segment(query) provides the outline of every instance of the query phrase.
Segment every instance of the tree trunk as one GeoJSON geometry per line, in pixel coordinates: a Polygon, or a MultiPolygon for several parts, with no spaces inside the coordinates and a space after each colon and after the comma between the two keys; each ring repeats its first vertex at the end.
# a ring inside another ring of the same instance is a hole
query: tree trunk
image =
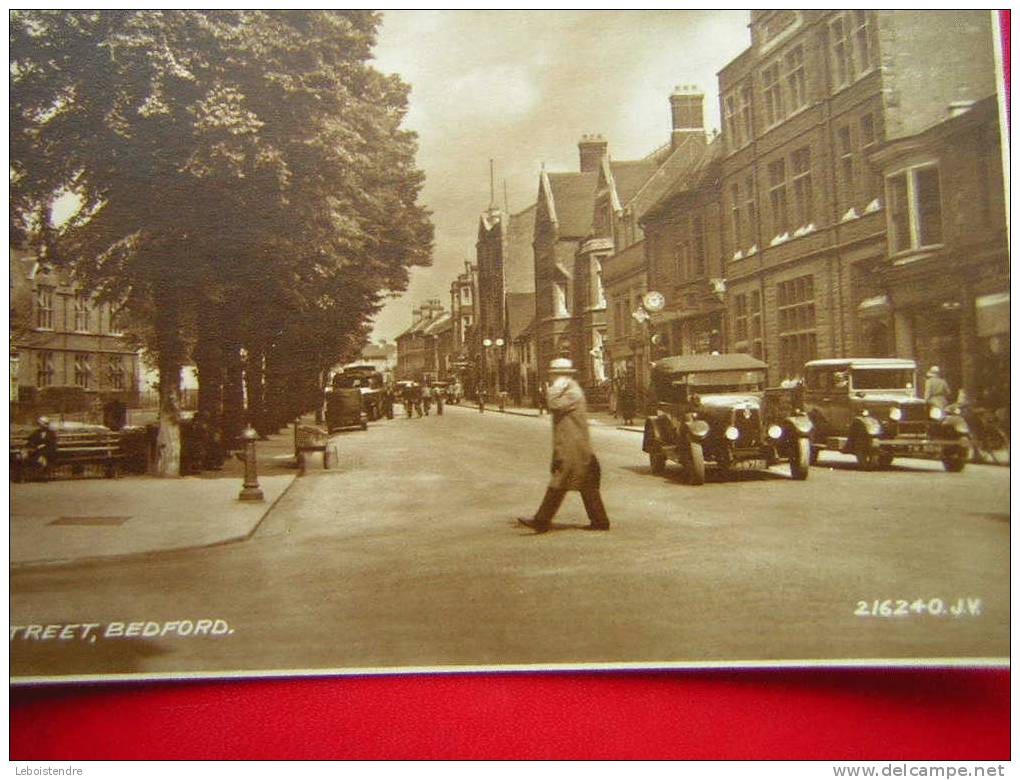
{"type": "Polygon", "coordinates": [[[162,477],[180,477],[181,444],[180,411],[180,378],[183,359],[183,343],[179,328],[180,324],[176,309],[171,300],[164,302],[164,309],[157,318],[157,335],[159,350],[158,360],[159,376],[159,429],[157,437],[155,459],[155,475],[162,477]]]}

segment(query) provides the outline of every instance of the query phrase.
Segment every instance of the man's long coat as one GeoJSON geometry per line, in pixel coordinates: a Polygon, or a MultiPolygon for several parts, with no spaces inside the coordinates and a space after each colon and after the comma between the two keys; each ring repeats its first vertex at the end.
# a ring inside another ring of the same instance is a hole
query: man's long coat
{"type": "Polygon", "coordinates": [[[597,482],[598,467],[590,444],[585,397],[578,383],[569,377],[560,377],[550,385],[547,396],[548,408],[552,416],[553,434],[552,475],[548,487],[561,490],[579,490],[593,479],[597,482]]]}

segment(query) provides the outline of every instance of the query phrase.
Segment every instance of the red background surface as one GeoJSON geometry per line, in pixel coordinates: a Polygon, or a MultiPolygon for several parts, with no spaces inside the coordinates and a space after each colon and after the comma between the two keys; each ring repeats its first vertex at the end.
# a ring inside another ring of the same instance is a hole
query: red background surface
{"type": "MultiPolygon", "coordinates": [[[[486,758],[836,759],[853,760],[1007,760],[1010,756],[1009,670],[815,670],[629,673],[545,673],[429,675],[15,688],[10,695],[10,758],[16,760],[291,758],[375,759],[486,758]]],[[[1009,91],[1009,11],[1002,17],[1005,79],[1009,91]]]]}

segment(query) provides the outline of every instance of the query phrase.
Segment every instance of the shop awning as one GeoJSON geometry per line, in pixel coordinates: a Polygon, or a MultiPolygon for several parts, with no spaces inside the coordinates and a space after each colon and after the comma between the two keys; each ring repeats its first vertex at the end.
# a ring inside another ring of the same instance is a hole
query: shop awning
{"type": "Polygon", "coordinates": [[[1008,334],[1010,330],[1010,295],[1008,291],[978,296],[975,301],[976,321],[976,329],[978,337],[989,337],[995,335],[1008,334]]]}
{"type": "Polygon", "coordinates": [[[891,307],[888,295],[882,295],[874,296],[864,299],[858,305],[857,310],[859,317],[876,317],[883,316],[889,313],[891,307]]]}

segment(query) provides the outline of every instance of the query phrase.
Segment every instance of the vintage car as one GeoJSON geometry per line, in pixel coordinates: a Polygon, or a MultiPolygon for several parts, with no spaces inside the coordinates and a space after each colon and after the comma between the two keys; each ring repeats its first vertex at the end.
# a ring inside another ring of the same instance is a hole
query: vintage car
{"type": "Polygon", "coordinates": [[[764,390],[766,364],[748,354],[712,354],[669,357],[653,363],[652,379],[658,413],[646,418],[642,449],[648,454],[652,473],[662,474],[669,459],[681,463],[691,484],[702,485],[705,478],[705,463],[710,462],[726,470],[752,465],[766,467],[788,460],[792,479],[807,479],[809,467],[811,422],[796,404],[796,389],[776,388],[764,390]]]}
{"type": "Polygon", "coordinates": [[[916,365],[913,360],[893,358],[843,358],[810,361],[804,367],[803,404],[814,425],[812,436],[812,462],[816,461],[821,450],[830,449],[854,455],[862,470],[890,466],[895,456],[918,455],[934,455],[940,458],[946,470],[956,472],[962,470],[970,456],[969,428],[962,417],[928,404],[916,393],[916,365]]]}
{"type": "Polygon", "coordinates": [[[363,408],[364,400],[359,388],[335,387],[325,393],[324,417],[327,429],[329,433],[355,428],[366,430],[368,417],[363,408]]]}
{"type": "Polygon", "coordinates": [[[354,365],[344,367],[341,372],[335,375],[332,380],[333,389],[346,388],[357,388],[362,396],[362,407],[370,421],[381,419],[385,415],[384,393],[384,378],[372,365],[354,365]]]}

